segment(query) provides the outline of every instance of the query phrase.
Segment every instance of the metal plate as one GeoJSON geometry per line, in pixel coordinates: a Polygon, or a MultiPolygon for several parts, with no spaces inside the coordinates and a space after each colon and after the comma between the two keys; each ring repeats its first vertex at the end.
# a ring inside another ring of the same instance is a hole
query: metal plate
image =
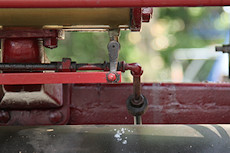
{"type": "Polygon", "coordinates": [[[161,153],[230,153],[230,140],[229,136],[230,132],[230,125],[162,125],[134,126],[132,125],[128,126],[120,125],[118,126],[54,126],[32,127],[0,127],[0,153],[30,153],[34,152],[39,153],[110,153],[152,153],[154,152],[161,153]]]}
{"type": "MultiPolygon", "coordinates": [[[[148,124],[155,124],[153,123],[162,124],[221,124],[230,123],[230,84],[200,83],[201,84],[183,83],[179,84],[167,83],[147,83],[142,85],[142,91],[149,103],[148,109],[142,118],[143,123],[148,124]]],[[[133,88],[132,84],[76,84],[72,86],[71,95],[71,116],[69,124],[77,125],[78,124],[133,124],[133,116],[128,113],[126,106],[126,101],[129,95],[133,93],[133,88]]]]}

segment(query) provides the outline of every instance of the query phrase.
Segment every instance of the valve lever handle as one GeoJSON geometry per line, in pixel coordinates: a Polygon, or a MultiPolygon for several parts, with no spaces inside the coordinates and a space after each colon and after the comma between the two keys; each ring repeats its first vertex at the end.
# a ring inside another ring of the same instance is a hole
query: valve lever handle
{"type": "Polygon", "coordinates": [[[110,72],[114,72],[115,73],[117,69],[118,58],[120,47],[120,43],[116,41],[112,40],[114,41],[110,41],[107,47],[109,52],[110,69],[110,72]]]}

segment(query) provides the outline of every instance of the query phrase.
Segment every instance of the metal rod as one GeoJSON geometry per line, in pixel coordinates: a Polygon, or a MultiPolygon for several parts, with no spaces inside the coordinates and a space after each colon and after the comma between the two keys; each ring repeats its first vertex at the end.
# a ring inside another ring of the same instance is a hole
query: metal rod
{"type": "Polygon", "coordinates": [[[101,7],[164,7],[187,6],[191,7],[210,6],[223,6],[230,5],[230,1],[228,0],[99,0],[101,1],[95,0],[44,0],[0,0],[0,8],[80,8],[101,7]]]}
{"type": "Polygon", "coordinates": [[[5,71],[39,71],[48,70],[46,71],[51,70],[56,70],[57,68],[57,63],[41,64],[29,64],[13,63],[0,63],[0,70],[5,71]]]}
{"type": "Polygon", "coordinates": [[[230,53],[228,53],[228,72],[229,70],[228,75],[229,80],[230,78],[230,53]]]}
{"type": "Polygon", "coordinates": [[[134,116],[134,125],[141,125],[142,124],[142,120],[141,116],[134,116]]]}
{"type": "Polygon", "coordinates": [[[76,64],[77,70],[100,70],[109,71],[109,63],[103,62],[105,63],[100,63],[90,64],[86,63],[80,64],[76,64]]]}
{"type": "Polygon", "coordinates": [[[139,100],[141,95],[141,89],[140,76],[135,76],[134,74],[133,79],[133,92],[135,100],[139,100]]]}
{"type": "MultiPolygon", "coordinates": [[[[46,63],[34,64],[30,64],[24,63],[26,64],[18,63],[0,63],[0,70],[5,71],[31,71],[29,72],[36,71],[57,71],[62,68],[60,67],[62,63],[60,62],[54,62],[50,63],[46,63]]],[[[77,64],[74,62],[71,64],[74,66],[76,65],[76,70],[101,70],[108,71],[109,69],[109,63],[103,63],[89,64],[85,63],[81,64],[77,64]]]]}
{"type": "MultiPolygon", "coordinates": [[[[36,71],[50,71],[48,70],[55,71],[61,69],[62,63],[63,62],[53,62],[49,63],[37,63],[39,64],[31,63],[0,63],[0,70],[5,71],[31,71],[29,72],[36,71]]],[[[95,64],[82,63],[76,64],[76,62],[71,62],[72,69],[81,70],[100,70],[109,71],[110,69],[110,63],[105,62],[103,63],[93,63],[95,64]]],[[[118,62],[117,67],[117,71],[120,71],[125,72],[125,70],[129,70],[131,71],[133,75],[137,76],[137,79],[136,77],[134,78],[134,82],[140,82],[139,78],[138,78],[142,73],[143,72],[141,67],[140,65],[136,63],[132,63],[118,62]]]]}

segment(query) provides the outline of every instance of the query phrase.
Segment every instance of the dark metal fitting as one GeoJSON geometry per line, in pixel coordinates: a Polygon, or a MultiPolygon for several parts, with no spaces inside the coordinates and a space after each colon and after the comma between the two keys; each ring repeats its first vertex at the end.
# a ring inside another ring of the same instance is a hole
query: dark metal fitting
{"type": "Polygon", "coordinates": [[[143,73],[143,71],[139,72],[141,73],[136,73],[133,71],[130,72],[133,77],[140,77],[143,73]]]}
{"type": "Polygon", "coordinates": [[[138,102],[142,104],[138,105],[134,105],[134,95],[130,95],[127,100],[126,103],[127,108],[130,114],[132,114],[134,116],[140,116],[144,114],[146,112],[148,104],[148,101],[145,96],[141,95],[142,99],[141,97],[141,102],[138,102]]]}
{"type": "Polygon", "coordinates": [[[142,75],[143,73],[142,66],[141,68],[140,64],[136,63],[133,63],[129,64],[125,64],[125,70],[131,70],[131,74],[134,75],[142,75]]]}
{"type": "Polygon", "coordinates": [[[76,71],[76,62],[72,62],[71,59],[72,58],[63,58],[61,63],[57,63],[59,64],[58,69],[57,71],[62,72],[72,72],[76,71]]]}
{"type": "Polygon", "coordinates": [[[126,71],[125,66],[126,65],[125,61],[120,61],[122,62],[118,62],[117,70],[123,72],[125,72],[126,71]]]}
{"type": "Polygon", "coordinates": [[[63,117],[63,114],[61,112],[57,111],[54,111],[50,113],[49,118],[50,122],[54,124],[56,124],[62,121],[63,117]]]}
{"type": "Polygon", "coordinates": [[[43,41],[43,45],[44,47],[52,49],[57,48],[58,44],[58,39],[56,38],[44,38],[43,41]]]}
{"type": "Polygon", "coordinates": [[[120,33],[120,29],[118,28],[116,29],[110,29],[109,32],[110,41],[117,41],[118,42],[119,37],[120,33]]]}
{"type": "Polygon", "coordinates": [[[150,7],[146,7],[148,8],[142,8],[142,22],[149,22],[152,17],[153,11],[154,10],[150,7]]]}
{"type": "Polygon", "coordinates": [[[131,102],[133,106],[139,107],[140,106],[144,103],[144,98],[142,94],[141,96],[140,94],[139,99],[137,99],[133,98],[131,102]]]}
{"type": "Polygon", "coordinates": [[[105,61],[104,60],[103,67],[104,72],[105,71],[109,71],[110,69],[110,63],[109,63],[105,61]]]}
{"type": "Polygon", "coordinates": [[[218,51],[222,51],[224,53],[230,53],[230,45],[228,44],[229,45],[217,46],[216,45],[215,50],[218,51]]]}
{"type": "Polygon", "coordinates": [[[106,79],[108,83],[116,83],[120,81],[120,74],[116,73],[107,73],[106,75],[106,79]]]}
{"type": "Polygon", "coordinates": [[[10,115],[8,111],[1,110],[0,113],[0,123],[7,123],[10,119],[10,115]]]}

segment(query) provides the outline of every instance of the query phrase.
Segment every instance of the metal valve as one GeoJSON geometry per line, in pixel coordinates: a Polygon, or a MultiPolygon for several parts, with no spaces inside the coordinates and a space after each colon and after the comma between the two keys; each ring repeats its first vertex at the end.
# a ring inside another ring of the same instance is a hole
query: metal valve
{"type": "Polygon", "coordinates": [[[108,44],[107,49],[108,47],[109,57],[110,67],[110,71],[107,76],[107,80],[112,83],[117,82],[119,81],[115,78],[120,78],[116,76],[119,75],[115,72],[117,71],[118,59],[120,47],[120,43],[118,42],[119,34],[119,29],[111,29],[113,30],[109,30],[109,32],[110,42],[108,44]]]}

